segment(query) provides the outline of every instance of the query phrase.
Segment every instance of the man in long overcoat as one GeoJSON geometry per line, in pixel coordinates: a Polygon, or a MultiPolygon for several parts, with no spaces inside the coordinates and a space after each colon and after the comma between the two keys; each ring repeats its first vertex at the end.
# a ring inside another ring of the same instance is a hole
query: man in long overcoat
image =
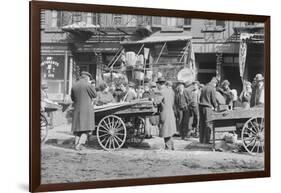
{"type": "Polygon", "coordinates": [[[216,96],[216,86],[218,83],[217,77],[213,77],[211,81],[206,85],[203,88],[201,92],[200,99],[199,107],[200,119],[199,135],[199,139],[200,143],[208,144],[210,140],[210,136],[211,130],[213,126],[211,118],[212,114],[212,111],[216,109],[217,105],[216,96]]]}
{"type": "Polygon", "coordinates": [[[166,87],[165,82],[166,82],[164,78],[160,77],[156,83],[158,84],[160,94],[162,95],[162,98],[159,104],[160,106],[160,132],[159,136],[164,138],[165,145],[165,149],[167,149],[174,150],[174,146],[173,142],[172,137],[176,132],[176,123],[173,109],[175,96],[174,97],[174,92],[170,89],[166,87]]]}
{"type": "Polygon", "coordinates": [[[73,111],[72,128],[72,132],[74,133],[75,137],[75,150],[79,150],[83,149],[90,131],[94,130],[95,126],[94,110],[92,104],[92,99],[96,97],[96,92],[92,85],[90,83],[90,79],[91,75],[87,72],[82,72],[81,75],[80,79],[74,84],[71,90],[71,98],[73,102],[74,112],[73,111]]]}

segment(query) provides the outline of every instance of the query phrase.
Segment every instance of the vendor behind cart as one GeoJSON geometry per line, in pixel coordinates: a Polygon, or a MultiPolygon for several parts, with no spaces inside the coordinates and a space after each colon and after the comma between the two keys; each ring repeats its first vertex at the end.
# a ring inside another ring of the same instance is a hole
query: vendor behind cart
{"type": "Polygon", "coordinates": [[[99,87],[99,91],[100,90],[97,94],[96,103],[97,106],[104,105],[110,103],[114,103],[115,101],[115,100],[112,93],[109,90],[109,88],[107,84],[105,83],[101,83],[99,87]]]}

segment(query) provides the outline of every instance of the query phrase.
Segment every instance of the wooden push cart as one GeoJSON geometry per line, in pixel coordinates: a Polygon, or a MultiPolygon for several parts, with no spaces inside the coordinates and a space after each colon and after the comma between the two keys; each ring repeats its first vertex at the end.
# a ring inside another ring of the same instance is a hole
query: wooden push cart
{"type": "Polygon", "coordinates": [[[94,107],[95,111],[96,132],[96,136],[100,146],[106,150],[115,150],[120,148],[126,143],[132,143],[136,145],[140,144],[143,140],[145,136],[145,117],[148,116],[153,115],[157,113],[157,109],[154,105],[152,101],[146,100],[134,100],[136,101],[117,103],[94,107]]]}
{"type": "Polygon", "coordinates": [[[243,145],[244,149],[251,154],[254,155],[260,154],[264,152],[264,108],[260,107],[255,107],[248,109],[242,109],[242,108],[229,111],[221,112],[214,112],[212,116],[213,126],[213,150],[215,147],[215,133],[218,132],[233,131],[237,133],[239,138],[241,138],[243,145]]]}

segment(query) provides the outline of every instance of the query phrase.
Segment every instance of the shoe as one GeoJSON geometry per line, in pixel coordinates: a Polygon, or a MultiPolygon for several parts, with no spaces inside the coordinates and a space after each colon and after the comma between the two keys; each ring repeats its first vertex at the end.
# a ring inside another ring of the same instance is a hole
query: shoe
{"type": "Polygon", "coordinates": [[[79,144],[75,146],[75,150],[80,151],[87,149],[86,148],[84,145],[80,144],[79,144]]]}

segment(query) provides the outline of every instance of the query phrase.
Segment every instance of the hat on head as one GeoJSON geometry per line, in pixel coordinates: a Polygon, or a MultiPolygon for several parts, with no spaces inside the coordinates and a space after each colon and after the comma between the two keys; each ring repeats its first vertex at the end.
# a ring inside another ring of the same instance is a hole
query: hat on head
{"type": "Polygon", "coordinates": [[[217,84],[218,84],[219,81],[217,77],[213,77],[211,80],[211,82],[213,82],[217,84]]]}
{"type": "Polygon", "coordinates": [[[256,74],[255,78],[253,78],[257,81],[263,81],[264,80],[264,76],[263,78],[262,74],[256,74]]]}
{"type": "Polygon", "coordinates": [[[84,76],[82,75],[87,76],[91,79],[93,79],[91,74],[89,72],[83,71],[81,72],[81,76],[84,76]]]}
{"type": "Polygon", "coordinates": [[[134,87],[136,85],[132,82],[129,82],[128,85],[130,87],[134,87]]]}
{"type": "Polygon", "coordinates": [[[227,85],[228,85],[229,87],[230,83],[228,80],[224,80],[221,84],[222,86],[227,85]]]}
{"type": "Polygon", "coordinates": [[[161,83],[159,84],[163,83],[162,84],[166,82],[166,81],[164,77],[159,77],[157,81],[155,82],[157,83],[161,83]]]}
{"type": "Polygon", "coordinates": [[[185,81],[187,82],[184,82],[185,87],[189,87],[189,86],[193,85],[193,82],[189,81],[185,81]]]}
{"type": "Polygon", "coordinates": [[[157,86],[155,82],[151,82],[150,85],[150,87],[156,87],[157,86]]]}

